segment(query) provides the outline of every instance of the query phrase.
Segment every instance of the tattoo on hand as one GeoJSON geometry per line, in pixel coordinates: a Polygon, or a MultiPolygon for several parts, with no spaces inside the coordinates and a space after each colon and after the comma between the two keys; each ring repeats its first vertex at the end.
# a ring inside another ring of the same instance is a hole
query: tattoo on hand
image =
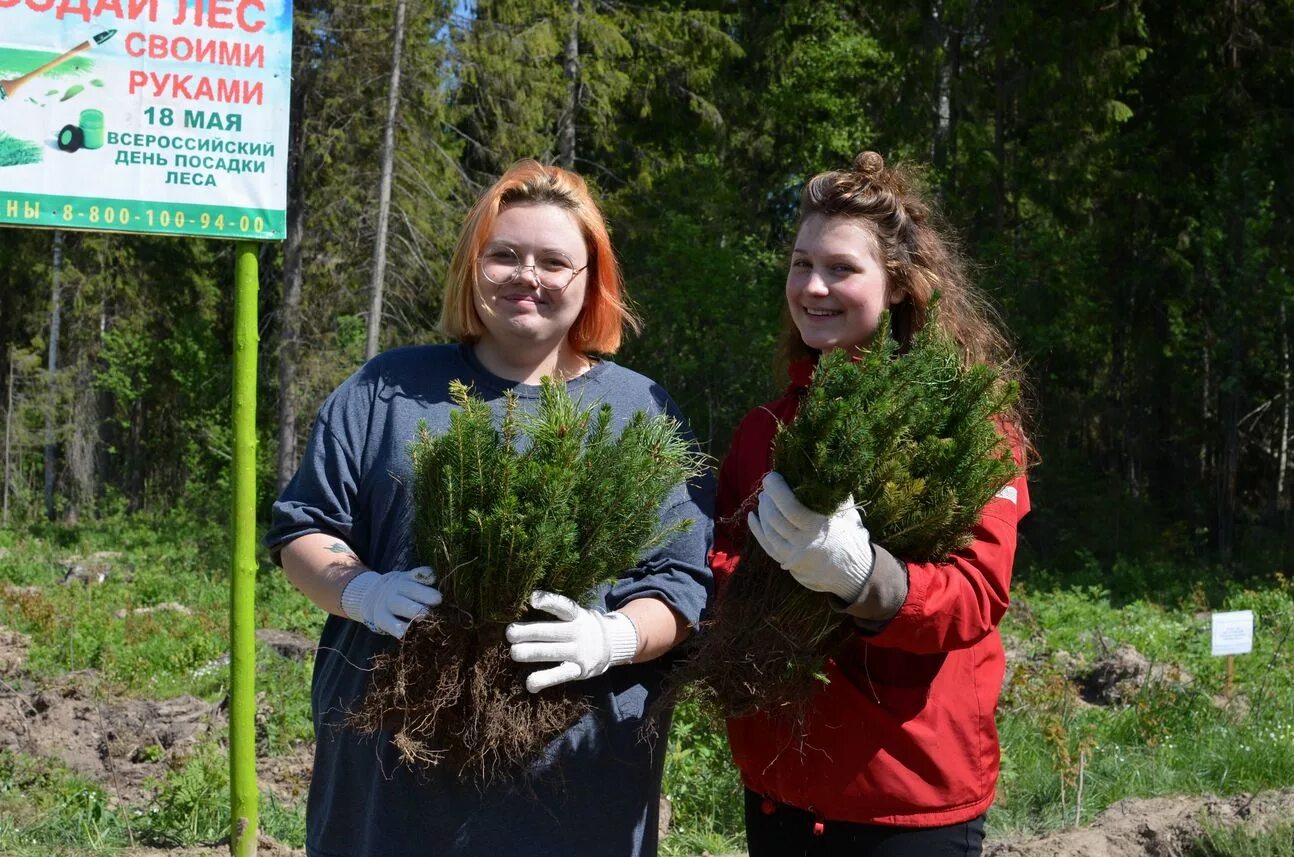
{"type": "Polygon", "coordinates": [[[337,554],[346,554],[353,557],[357,555],[345,544],[339,541],[326,548],[330,551],[337,554]]]}

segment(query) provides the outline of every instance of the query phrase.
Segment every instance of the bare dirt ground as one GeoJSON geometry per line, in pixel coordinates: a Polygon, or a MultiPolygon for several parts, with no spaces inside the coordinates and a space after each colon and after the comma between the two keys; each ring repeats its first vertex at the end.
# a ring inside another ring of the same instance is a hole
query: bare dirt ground
{"type": "Polygon", "coordinates": [[[1249,796],[1243,795],[1224,798],[1179,796],[1147,799],[1127,799],[1113,804],[1089,825],[1057,832],[1046,836],[1022,840],[991,842],[985,846],[984,857],[1181,857],[1200,841],[1204,832],[1204,821],[1215,827],[1242,825],[1255,831],[1294,821],[1294,790],[1280,790],[1249,796]]]}
{"type": "MultiPolygon", "coordinates": [[[[209,732],[222,729],[227,721],[224,708],[187,695],[166,701],[105,699],[94,671],[71,672],[53,681],[36,682],[23,672],[29,643],[22,634],[0,628],[0,747],[32,756],[57,758],[75,772],[101,784],[116,804],[146,805],[152,794],[149,782],[159,780],[170,767],[180,764],[209,732]]],[[[284,756],[257,760],[259,787],[284,802],[293,803],[304,799],[312,767],[311,747],[301,747],[284,756]]],[[[130,857],[194,857],[228,853],[228,845],[214,845],[208,848],[172,849],[137,848],[122,852],[130,857]]],[[[271,857],[295,857],[304,853],[263,837],[257,853],[271,857]]]]}
{"type": "MultiPolygon", "coordinates": [[[[73,673],[39,684],[24,674],[28,642],[21,634],[0,628],[0,748],[61,760],[73,770],[102,784],[118,803],[145,804],[150,796],[149,781],[160,778],[171,765],[181,761],[208,732],[224,728],[224,708],[187,696],[165,701],[103,699],[93,671],[73,673]]],[[[1114,804],[1088,825],[1033,838],[989,841],[985,848],[985,857],[1181,857],[1201,838],[1205,821],[1214,826],[1243,824],[1256,830],[1294,820],[1293,788],[1251,796],[1130,799],[1114,804]]],[[[311,749],[304,746],[284,756],[257,760],[261,788],[287,803],[302,800],[311,774],[311,749]]],[[[228,853],[227,843],[198,848],[162,849],[138,847],[121,852],[127,857],[214,857],[228,853]]],[[[305,853],[262,836],[257,852],[265,857],[301,857],[305,853]]]]}
{"type": "MultiPolygon", "coordinates": [[[[1212,828],[1244,825],[1248,830],[1257,831],[1294,821],[1294,793],[1293,789],[1222,798],[1180,796],[1144,799],[1128,799],[1115,803],[1089,824],[1038,837],[991,840],[985,843],[983,857],[1182,857],[1203,838],[1205,819],[1212,828]]],[[[745,857],[742,853],[718,857],[745,857]]]]}
{"type": "MultiPolygon", "coordinates": [[[[229,853],[229,846],[225,843],[215,845],[195,848],[160,849],[156,848],[131,848],[120,852],[125,857],[218,857],[226,857],[229,853]]],[[[259,857],[304,857],[304,850],[290,848],[268,837],[262,836],[258,840],[257,853],[259,857]]]]}
{"type": "Polygon", "coordinates": [[[181,759],[224,716],[214,705],[186,696],[162,702],[143,700],[114,701],[97,698],[94,673],[85,672],[62,675],[56,682],[37,688],[24,681],[16,682],[0,706],[0,747],[29,755],[60,758],[71,770],[104,784],[119,801],[138,804],[148,798],[147,780],[163,776],[169,760],[181,759]]]}

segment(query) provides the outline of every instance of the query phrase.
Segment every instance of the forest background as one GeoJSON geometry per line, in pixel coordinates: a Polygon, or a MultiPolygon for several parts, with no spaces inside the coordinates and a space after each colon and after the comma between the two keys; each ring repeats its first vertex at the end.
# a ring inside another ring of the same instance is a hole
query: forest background
{"type": "MultiPolygon", "coordinates": [[[[711,454],[721,457],[740,414],[781,388],[771,366],[797,191],[808,174],[846,165],[862,147],[920,166],[1016,343],[1034,390],[1033,433],[1041,453],[1022,561],[1059,569],[1148,552],[1241,575],[1284,567],[1290,553],[1290,332],[1294,2],[1011,2],[987,0],[628,3],[617,0],[299,2],[296,14],[288,239],[261,250],[261,511],[294,469],[318,403],[374,349],[440,340],[434,329],[451,244],[468,204],[511,162],[532,155],[586,174],[606,206],[630,291],[647,325],[616,359],[660,381],[676,398],[711,454]]],[[[8,521],[180,508],[205,516],[225,516],[230,453],[231,247],[227,242],[0,230],[0,366],[8,455],[4,474],[8,521]]]]}
{"type": "MultiPolygon", "coordinates": [[[[647,326],[615,358],[670,390],[711,455],[721,458],[740,415],[783,387],[772,366],[798,189],[813,172],[846,166],[863,147],[918,166],[1014,340],[1032,386],[1031,434],[1039,449],[1005,631],[1014,671],[998,715],[1006,754],[993,832],[1036,831],[1076,823],[1127,795],[1254,791],[1294,782],[1294,588],[1291,584],[1291,311],[1294,300],[1294,0],[1040,0],[624,2],[620,0],[388,0],[340,3],[301,0],[296,4],[288,240],[261,246],[259,515],[293,471],[322,398],[376,350],[433,341],[450,248],[467,207],[515,159],[533,156],[581,171],[605,205],[630,292],[647,326]],[[1155,662],[1141,688],[1086,706],[1088,667],[1127,642],[1155,662]],[[1254,609],[1256,654],[1239,660],[1235,682],[1208,650],[1208,610],[1254,609]]],[[[231,243],[0,228],[0,405],[5,435],[0,561],[0,639],[31,647],[25,668],[0,651],[0,675],[15,704],[1,709],[0,775],[0,853],[99,853],[132,841],[194,843],[218,838],[228,821],[220,729],[193,747],[89,741],[85,758],[164,776],[144,794],[109,800],[100,786],[52,770],[47,759],[75,738],[52,714],[94,699],[99,722],[173,696],[217,712],[225,685],[233,298],[231,243]],[[74,584],[100,550],[118,555],[107,585],[91,590],[74,584]],[[47,724],[48,746],[8,745],[38,735],[47,724]]],[[[687,711],[676,720],[665,784],[677,807],[668,854],[740,848],[740,796],[721,734],[687,711]]],[[[309,663],[280,659],[261,646],[257,746],[264,768],[293,757],[309,775],[309,663]]],[[[258,591],[261,625],[313,638],[321,618],[263,559],[258,591]]],[[[262,811],[266,830],[299,846],[302,810],[296,798],[262,811]]]]}

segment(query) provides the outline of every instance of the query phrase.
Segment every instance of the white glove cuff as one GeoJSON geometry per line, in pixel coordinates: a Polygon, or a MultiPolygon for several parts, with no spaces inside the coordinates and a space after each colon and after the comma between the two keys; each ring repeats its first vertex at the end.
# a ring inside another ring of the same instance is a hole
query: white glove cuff
{"type": "Polygon", "coordinates": [[[630,617],[622,613],[614,611],[605,615],[605,630],[608,640],[610,655],[610,665],[617,665],[630,663],[637,654],[638,644],[638,634],[637,629],[630,617]]]}
{"type": "Polygon", "coordinates": [[[365,620],[363,614],[363,603],[368,593],[378,581],[381,575],[373,571],[364,571],[350,580],[345,587],[341,596],[341,607],[344,614],[350,619],[363,623],[365,620]]]}
{"type": "Polygon", "coordinates": [[[852,604],[861,596],[871,576],[875,561],[875,552],[873,547],[868,543],[866,559],[855,564],[851,563],[843,568],[842,583],[840,590],[836,593],[847,603],[852,604]]]}

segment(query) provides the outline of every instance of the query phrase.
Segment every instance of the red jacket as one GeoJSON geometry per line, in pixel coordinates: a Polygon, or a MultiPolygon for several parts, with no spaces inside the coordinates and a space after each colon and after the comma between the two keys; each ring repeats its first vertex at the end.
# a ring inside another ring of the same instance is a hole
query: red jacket
{"type": "MultiPolygon", "coordinates": [[[[998,625],[1006,609],[1018,522],[1029,510],[1028,488],[1022,475],[986,506],[971,544],[942,563],[908,563],[909,593],[898,613],[878,634],[855,633],[839,656],[826,662],[827,683],[813,701],[805,735],[796,735],[785,722],[758,715],[728,721],[733,757],[748,788],[773,800],[815,813],[820,819],[914,827],[960,823],[982,814],[992,802],[1001,761],[995,713],[1006,663],[998,625]]],[[[720,586],[738,569],[747,534],[743,504],[759,490],[761,477],[771,469],[772,441],[778,423],[791,421],[811,375],[813,365],[806,361],[792,366],[792,383],[783,397],[746,414],[720,469],[711,564],[720,586]]]]}

